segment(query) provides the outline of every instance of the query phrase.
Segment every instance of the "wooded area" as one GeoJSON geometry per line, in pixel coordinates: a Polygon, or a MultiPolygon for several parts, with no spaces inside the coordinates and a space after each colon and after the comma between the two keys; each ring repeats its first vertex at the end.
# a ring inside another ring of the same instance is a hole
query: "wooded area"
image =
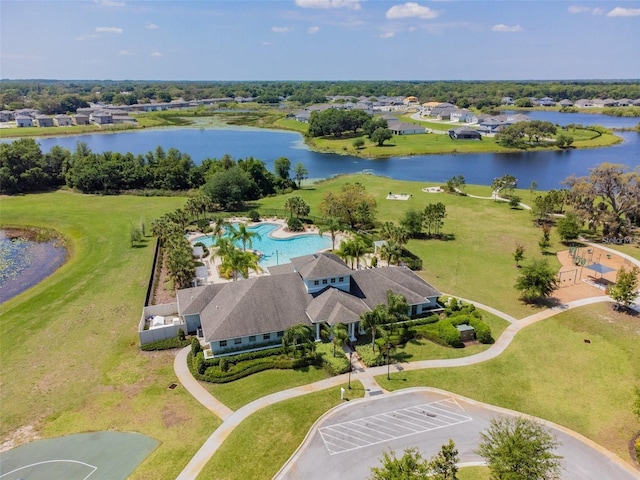
{"type": "Polygon", "coordinates": [[[227,99],[231,101],[250,98],[259,103],[274,104],[284,99],[299,105],[308,105],[324,102],[327,96],[365,97],[372,98],[379,96],[416,96],[420,102],[434,101],[451,103],[461,108],[472,107],[480,108],[500,105],[502,97],[522,98],[529,97],[550,97],[557,101],[564,99],[575,100],[583,98],[640,98],[640,81],[476,81],[472,82],[452,81],[423,82],[419,81],[363,81],[341,82],[325,81],[303,82],[262,82],[258,81],[246,82],[131,81],[89,80],[84,81],[46,80],[3,80],[0,84],[0,108],[14,110],[25,108],[34,108],[45,114],[68,113],[91,102],[102,102],[118,105],[129,105],[137,103],[167,102],[181,98],[185,100],[204,99],[227,99]]]}

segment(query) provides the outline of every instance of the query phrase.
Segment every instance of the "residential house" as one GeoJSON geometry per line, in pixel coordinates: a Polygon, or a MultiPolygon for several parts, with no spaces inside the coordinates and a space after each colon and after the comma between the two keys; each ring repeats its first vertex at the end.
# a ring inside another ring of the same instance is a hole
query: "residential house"
{"type": "Polygon", "coordinates": [[[462,123],[477,123],[478,119],[474,113],[468,110],[464,109],[457,109],[450,113],[450,120],[462,123]]]}
{"type": "Polygon", "coordinates": [[[622,107],[632,106],[633,104],[633,100],[625,98],[617,100],[617,106],[622,107]]]}
{"type": "Polygon", "coordinates": [[[6,110],[2,110],[1,112],[0,110],[0,122],[7,122],[14,121],[15,119],[15,115],[13,111],[6,110]]]}
{"type": "Polygon", "coordinates": [[[540,106],[555,106],[556,103],[552,98],[548,97],[542,97],[538,102],[540,106]]]}
{"type": "Polygon", "coordinates": [[[15,116],[16,127],[32,127],[34,126],[33,119],[31,116],[19,114],[15,116]]]}
{"type": "Polygon", "coordinates": [[[515,102],[513,98],[508,96],[504,96],[506,97],[502,97],[501,101],[501,105],[506,106],[511,106],[515,104],[515,102]]]}
{"type": "Polygon", "coordinates": [[[389,130],[395,135],[402,135],[421,134],[425,133],[425,127],[423,126],[402,122],[396,119],[388,119],[387,121],[389,130]]]}
{"type": "Polygon", "coordinates": [[[567,99],[564,99],[557,103],[562,107],[569,107],[573,106],[573,102],[567,99]]]}
{"type": "Polygon", "coordinates": [[[90,121],[90,116],[82,113],[77,113],[72,117],[73,124],[78,125],[89,125],[90,121]]]}
{"type": "Polygon", "coordinates": [[[36,126],[41,127],[53,127],[54,125],[53,118],[45,115],[37,115],[35,118],[35,122],[36,126]]]}
{"type": "Polygon", "coordinates": [[[460,127],[462,128],[453,129],[448,132],[450,138],[457,139],[471,139],[482,140],[482,135],[478,131],[470,128],[464,127],[460,127]]]}
{"type": "Polygon", "coordinates": [[[58,114],[53,117],[53,121],[55,125],[60,127],[67,126],[71,126],[72,124],[72,120],[70,116],[65,114],[58,114]]]}
{"type": "Polygon", "coordinates": [[[346,324],[351,341],[364,332],[360,324],[360,315],[387,301],[387,291],[404,295],[409,307],[407,313],[411,318],[427,315],[440,308],[437,300],[441,293],[408,268],[391,266],[371,269],[352,270],[336,255],[329,253],[319,253],[291,259],[291,263],[270,269],[271,275],[256,277],[241,281],[195,287],[177,291],[177,309],[180,323],[187,331],[200,333],[214,355],[268,347],[280,343],[287,329],[301,323],[314,329],[316,340],[320,340],[322,327],[341,323],[346,324]]]}
{"type": "Polygon", "coordinates": [[[618,102],[616,100],[609,98],[605,99],[594,99],[593,102],[593,106],[598,107],[613,107],[618,106],[618,102]]]}
{"type": "Polygon", "coordinates": [[[90,122],[100,125],[109,124],[113,123],[113,118],[111,113],[104,111],[95,111],[90,114],[90,122]]]}
{"type": "Polygon", "coordinates": [[[573,104],[578,108],[584,108],[593,107],[594,105],[593,101],[589,99],[579,99],[573,104]]]}

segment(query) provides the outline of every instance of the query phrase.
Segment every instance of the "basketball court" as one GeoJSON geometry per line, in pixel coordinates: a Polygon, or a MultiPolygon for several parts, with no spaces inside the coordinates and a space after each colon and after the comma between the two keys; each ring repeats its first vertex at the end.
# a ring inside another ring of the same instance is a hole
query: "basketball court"
{"type": "Polygon", "coordinates": [[[150,454],[156,449],[160,442],[147,436],[136,433],[108,432],[92,432],[94,433],[77,434],[51,439],[35,441],[8,451],[0,453],[0,480],[18,480],[22,479],[37,480],[64,479],[69,480],[126,480],[150,454]]]}

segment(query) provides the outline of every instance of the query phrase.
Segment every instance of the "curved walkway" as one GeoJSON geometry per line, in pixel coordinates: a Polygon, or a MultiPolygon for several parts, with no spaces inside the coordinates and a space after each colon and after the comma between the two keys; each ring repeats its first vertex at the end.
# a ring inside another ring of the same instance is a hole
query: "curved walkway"
{"type": "MultiPolygon", "coordinates": [[[[211,411],[223,419],[223,423],[206,441],[176,479],[181,480],[195,479],[199,473],[235,427],[252,414],[266,406],[291,398],[345,384],[348,379],[348,374],[333,377],[314,383],[278,392],[255,400],[233,412],[212,396],[195,380],[186,366],[186,357],[191,347],[185,347],[176,357],[174,365],[178,379],[190,393],[211,411]]],[[[393,365],[396,370],[412,370],[428,368],[461,367],[483,362],[494,358],[503,353],[519,331],[528,326],[567,310],[596,303],[612,301],[607,295],[574,301],[553,307],[526,317],[520,320],[478,303],[466,300],[507,320],[510,324],[495,343],[489,349],[477,354],[456,359],[426,360],[393,365]]],[[[361,381],[369,392],[376,389],[377,384],[374,377],[387,373],[387,366],[364,368],[355,365],[351,379],[361,381]]],[[[636,265],[640,263],[634,259],[636,265]]]]}

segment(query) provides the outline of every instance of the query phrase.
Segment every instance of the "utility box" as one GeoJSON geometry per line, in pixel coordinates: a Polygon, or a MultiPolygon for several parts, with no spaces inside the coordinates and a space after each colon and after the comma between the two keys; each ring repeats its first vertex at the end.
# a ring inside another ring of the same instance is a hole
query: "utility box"
{"type": "Polygon", "coordinates": [[[461,324],[456,327],[460,333],[460,338],[462,342],[474,341],[476,338],[475,334],[475,330],[472,326],[464,324],[461,324]]]}

